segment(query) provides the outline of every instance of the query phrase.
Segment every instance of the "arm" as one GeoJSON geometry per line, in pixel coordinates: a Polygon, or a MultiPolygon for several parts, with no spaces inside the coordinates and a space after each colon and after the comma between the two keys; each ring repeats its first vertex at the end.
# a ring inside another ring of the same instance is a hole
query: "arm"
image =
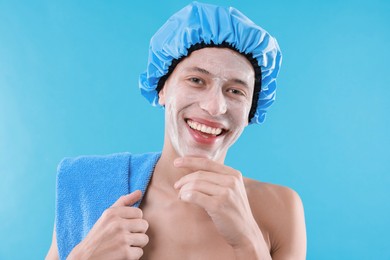
{"type": "Polygon", "coordinates": [[[249,191],[249,199],[252,210],[257,223],[265,229],[269,235],[272,259],[276,260],[295,259],[306,259],[306,231],[304,213],[302,202],[298,194],[294,191],[288,188],[276,185],[261,183],[250,180],[249,191]]]}
{"type": "Polygon", "coordinates": [[[273,251],[273,260],[292,259],[306,259],[306,231],[304,213],[302,202],[299,196],[296,192],[289,189],[285,188],[284,194],[285,206],[283,214],[280,219],[280,225],[279,230],[275,231],[275,234],[278,235],[279,245],[276,246],[273,251]]]}
{"type": "MultiPolygon", "coordinates": [[[[143,253],[142,249],[149,241],[148,237],[145,233],[148,227],[148,223],[142,217],[142,212],[139,208],[129,207],[141,198],[141,191],[136,191],[133,193],[120,197],[110,208],[106,209],[87,235],[84,240],[79,243],[70,253],[67,259],[73,260],[82,259],[139,259],[143,253]]],[[[46,259],[59,259],[56,237],[56,233],[54,230],[53,235],[53,241],[48,253],[46,259]]]]}
{"type": "Polygon", "coordinates": [[[185,157],[175,161],[175,166],[190,169],[192,172],[186,175],[176,182],[175,187],[179,193],[179,198],[184,201],[196,204],[204,209],[213,221],[219,233],[233,249],[237,259],[258,259],[267,260],[271,259],[270,251],[259,227],[252,213],[251,207],[249,203],[243,178],[240,172],[234,169],[205,158],[185,157]]]}
{"type": "Polygon", "coordinates": [[[305,259],[306,249],[306,242],[305,227],[302,204],[297,194],[291,190],[280,186],[264,184],[254,181],[245,181],[239,171],[221,164],[202,158],[185,157],[175,162],[175,167],[190,168],[193,172],[181,178],[175,185],[181,200],[193,203],[205,209],[213,221],[218,231],[233,248],[237,259],[305,259]],[[269,248],[263,234],[268,234],[271,239],[269,248]]]}
{"type": "Polygon", "coordinates": [[[57,244],[56,236],[55,225],[53,229],[53,234],[52,241],[51,245],[45,259],[48,260],[58,260],[59,258],[57,244]]]}

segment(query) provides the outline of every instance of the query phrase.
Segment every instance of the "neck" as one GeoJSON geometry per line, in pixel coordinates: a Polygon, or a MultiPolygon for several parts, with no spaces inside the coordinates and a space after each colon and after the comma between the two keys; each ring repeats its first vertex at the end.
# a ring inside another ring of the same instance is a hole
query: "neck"
{"type": "Polygon", "coordinates": [[[156,165],[153,175],[153,183],[157,184],[161,188],[175,189],[173,187],[176,181],[178,181],[182,177],[192,172],[188,169],[178,168],[174,166],[174,159],[181,157],[176,152],[171,145],[165,144],[163,148],[161,156],[159,160],[156,165]]]}
{"type": "Polygon", "coordinates": [[[185,175],[189,173],[186,169],[179,169],[173,165],[174,160],[180,156],[171,156],[163,151],[159,160],[157,164],[156,165],[155,170],[153,176],[153,181],[161,187],[171,187],[173,190],[174,183],[178,180],[185,175]]]}
{"type": "MultiPolygon", "coordinates": [[[[176,151],[168,140],[164,144],[164,145],[160,159],[156,165],[152,181],[157,185],[162,188],[170,188],[174,189],[173,187],[176,181],[177,181],[184,176],[194,171],[193,170],[182,168],[178,168],[174,166],[174,160],[181,157],[176,151]]],[[[224,156],[218,161],[223,164],[224,162],[224,156]]]]}

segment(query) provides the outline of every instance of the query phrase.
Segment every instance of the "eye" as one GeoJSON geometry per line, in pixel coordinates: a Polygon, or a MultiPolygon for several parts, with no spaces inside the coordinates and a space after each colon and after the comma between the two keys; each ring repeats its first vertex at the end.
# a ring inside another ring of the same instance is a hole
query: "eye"
{"type": "Polygon", "coordinates": [[[229,89],[228,92],[233,94],[236,95],[246,96],[246,94],[242,91],[238,89],[229,89]]]}
{"type": "Polygon", "coordinates": [[[198,85],[203,84],[203,80],[199,78],[195,77],[192,77],[188,79],[191,83],[198,84],[198,85]]]}

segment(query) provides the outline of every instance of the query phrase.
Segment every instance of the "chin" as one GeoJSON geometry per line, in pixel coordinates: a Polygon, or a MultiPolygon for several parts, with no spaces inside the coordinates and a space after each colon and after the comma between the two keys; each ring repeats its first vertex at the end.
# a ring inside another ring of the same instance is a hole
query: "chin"
{"type": "Polygon", "coordinates": [[[180,149],[180,151],[177,151],[180,156],[188,156],[202,158],[206,158],[215,161],[223,161],[225,153],[224,153],[221,151],[213,151],[196,148],[188,148],[186,149],[180,149]]]}

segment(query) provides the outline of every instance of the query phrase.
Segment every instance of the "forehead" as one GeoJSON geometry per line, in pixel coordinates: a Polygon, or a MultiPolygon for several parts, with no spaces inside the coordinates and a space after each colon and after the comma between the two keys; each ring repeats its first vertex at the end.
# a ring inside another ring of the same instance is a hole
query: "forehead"
{"type": "Polygon", "coordinates": [[[184,72],[190,70],[195,67],[205,69],[213,75],[225,78],[239,78],[246,81],[251,84],[254,79],[254,70],[252,65],[246,57],[239,53],[233,50],[227,48],[207,47],[199,50],[194,51],[186,58],[178,64],[175,70],[177,70],[180,72],[184,72]]]}

